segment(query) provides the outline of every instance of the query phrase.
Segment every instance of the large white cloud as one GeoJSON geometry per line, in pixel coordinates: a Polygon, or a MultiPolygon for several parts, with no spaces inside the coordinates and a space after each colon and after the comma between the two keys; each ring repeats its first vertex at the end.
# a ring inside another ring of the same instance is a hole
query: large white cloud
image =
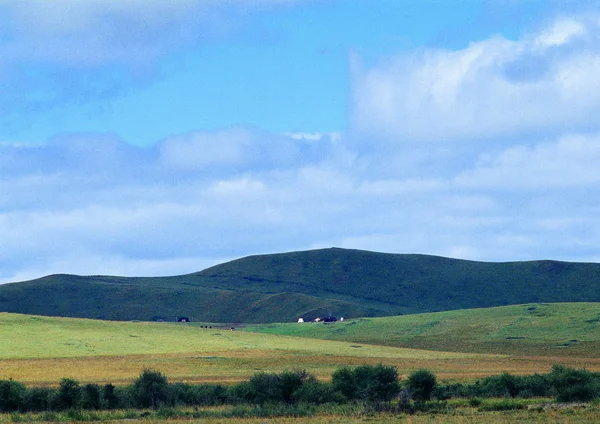
{"type": "Polygon", "coordinates": [[[457,51],[424,51],[390,59],[385,64],[359,71],[354,82],[355,120],[347,134],[276,134],[244,127],[176,134],[146,149],[129,146],[115,134],[62,134],[43,144],[0,143],[0,282],[36,277],[53,272],[92,274],[158,275],[192,272],[223,260],[250,254],[335,246],[394,252],[415,252],[485,260],[517,260],[534,259],[597,260],[600,235],[600,175],[596,164],[600,161],[600,125],[597,116],[598,95],[596,47],[598,19],[562,19],[544,29],[514,42],[497,36],[457,51]],[[439,140],[447,143],[415,143],[410,141],[439,140]]]}
{"type": "Polygon", "coordinates": [[[353,95],[353,121],[355,130],[370,136],[378,136],[396,144],[414,141],[464,141],[509,137],[526,133],[550,133],[597,128],[597,117],[600,111],[600,25],[596,16],[582,16],[577,18],[562,18],[537,33],[531,34],[514,41],[499,36],[472,43],[462,50],[425,50],[403,54],[389,58],[374,66],[360,65],[360,58],[354,58],[353,95]]]}

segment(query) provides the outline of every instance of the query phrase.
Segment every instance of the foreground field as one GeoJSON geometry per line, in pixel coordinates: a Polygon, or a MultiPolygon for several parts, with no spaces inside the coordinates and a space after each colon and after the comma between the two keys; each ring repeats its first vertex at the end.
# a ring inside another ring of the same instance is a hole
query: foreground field
{"type": "Polygon", "coordinates": [[[356,342],[390,346],[429,349],[443,351],[493,353],[523,356],[559,356],[600,358],[600,303],[556,303],[519,305],[491,308],[450,311],[390,317],[349,319],[334,324],[312,323],[299,324],[295,323],[254,325],[246,327],[246,331],[292,336],[356,342]]]}
{"type": "MultiPolygon", "coordinates": [[[[126,411],[92,412],[80,417],[89,422],[120,423],[124,420],[132,424],[191,424],[195,423],[210,424],[347,424],[383,424],[392,423],[415,424],[433,424],[446,423],[457,424],[486,423],[490,424],[511,423],[560,423],[567,424],[590,423],[597,423],[600,416],[600,408],[594,404],[588,405],[560,405],[556,407],[533,406],[527,409],[511,411],[481,411],[477,408],[463,407],[452,409],[445,413],[435,415],[420,413],[414,415],[381,413],[381,414],[356,413],[336,414],[319,414],[305,417],[227,418],[209,417],[212,408],[205,412],[206,416],[196,419],[187,417],[183,418],[169,417],[171,411],[126,411]]],[[[68,413],[50,414],[0,414],[0,423],[29,422],[74,422],[73,416],[68,413]]],[[[205,415],[198,410],[197,414],[205,415]]]]}

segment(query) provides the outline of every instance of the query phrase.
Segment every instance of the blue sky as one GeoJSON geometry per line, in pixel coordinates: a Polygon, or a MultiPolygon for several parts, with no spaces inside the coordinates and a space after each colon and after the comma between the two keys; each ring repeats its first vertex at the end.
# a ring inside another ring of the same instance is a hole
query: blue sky
{"type": "Polygon", "coordinates": [[[334,246],[399,253],[422,253],[491,261],[540,259],[599,261],[598,236],[600,133],[600,2],[533,1],[243,0],[119,1],[100,0],[0,1],[0,282],[16,281],[57,272],[85,274],[162,275],[192,272],[222,261],[246,255],[334,246]]]}

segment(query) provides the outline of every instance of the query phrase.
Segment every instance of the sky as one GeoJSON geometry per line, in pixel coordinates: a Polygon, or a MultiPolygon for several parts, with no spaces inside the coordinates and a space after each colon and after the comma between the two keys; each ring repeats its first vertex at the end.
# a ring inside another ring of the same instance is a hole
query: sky
{"type": "Polygon", "coordinates": [[[419,253],[482,261],[558,260],[600,263],[600,0],[177,0],[0,0],[0,284],[55,274],[154,276],[190,273],[242,256],[331,247],[394,253],[419,253]]]}

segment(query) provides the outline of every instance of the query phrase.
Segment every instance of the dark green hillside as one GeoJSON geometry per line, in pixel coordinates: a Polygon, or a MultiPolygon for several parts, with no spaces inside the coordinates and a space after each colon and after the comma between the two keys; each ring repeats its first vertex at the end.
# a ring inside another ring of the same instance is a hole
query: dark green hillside
{"type": "Polygon", "coordinates": [[[138,278],[91,276],[54,275],[27,282],[0,285],[0,311],[59,316],[85,317],[118,320],[150,320],[154,317],[172,321],[178,315],[188,316],[197,321],[224,322],[263,322],[290,321],[302,316],[308,319],[330,313],[348,316],[378,316],[539,302],[600,301],[600,264],[545,261],[498,263],[477,262],[422,255],[387,254],[335,248],[309,251],[247,257],[216,266],[194,274],[172,277],[138,278]]]}

